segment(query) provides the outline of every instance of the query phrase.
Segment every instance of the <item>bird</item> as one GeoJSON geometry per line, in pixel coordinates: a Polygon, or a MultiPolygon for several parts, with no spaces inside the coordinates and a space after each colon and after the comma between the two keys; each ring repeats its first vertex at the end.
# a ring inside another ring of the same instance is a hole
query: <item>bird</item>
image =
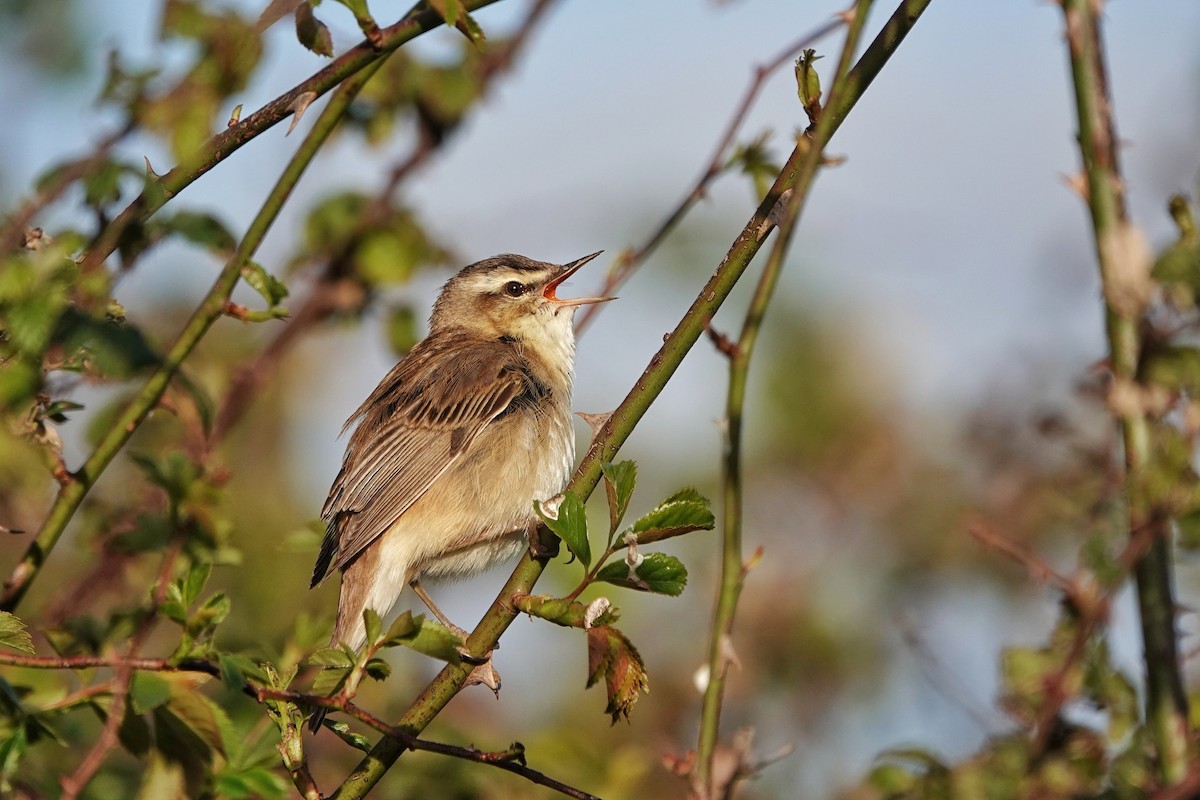
{"type": "Polygon", "coordinates": [[[614,299],[610,297],[558,298],[557,288],[600,251],[560,266],[513,254],[498,255],[466,266],[446,282],[432,307],[428,334],[399,361],[345,423],[342,433],[354,426],[341,465],[320,514],[327,526],[309,586],[315,588],[339,570],[343,574],[331,644],[357,650],[365,642],[364,610],[369,608],[384,617],[409,585],[436,616],[463,637],[427,595],[420,579],[469,577],[524,550],[539,521],[534,504],[560,496],[574,463],[574,435],[571,404],[575,357],[574,314],[579,307],[614,299]]]}

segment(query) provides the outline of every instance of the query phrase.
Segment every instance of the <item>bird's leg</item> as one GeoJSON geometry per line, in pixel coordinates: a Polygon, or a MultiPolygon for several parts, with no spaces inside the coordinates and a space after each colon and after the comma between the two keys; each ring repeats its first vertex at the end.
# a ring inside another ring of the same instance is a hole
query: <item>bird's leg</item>
{"type": "Polygon", "coordinates": [[[441,623],[451,630],[465,642],[468,635],[465,630],[453,624],[448,618],[440,609],[421,585],[418,578],[413,578],[409,584],[414,591],[426,606],[435,616],[441,623]]]}
{"type": "Polygon", "coordinates": [[[451,622],[431,598],[420,583],[417,577],[410,581],[410,586],[435,617],[458,637],[463,644],[457,648],[461,659],[474,667],[466,681],[467,685],[482,684],[489,688],[498,695],[501,679],[499,674],[492,665],[491,650],[483,657],[476,656],[467,649],[468,632],[451,622]]]}

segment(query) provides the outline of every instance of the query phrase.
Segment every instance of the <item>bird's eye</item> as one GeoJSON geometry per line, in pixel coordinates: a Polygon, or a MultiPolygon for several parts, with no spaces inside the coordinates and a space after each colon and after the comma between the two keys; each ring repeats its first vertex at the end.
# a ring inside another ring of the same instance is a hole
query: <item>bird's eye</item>
{"type": "Polygon", "coordinates": [[[514,298],[522,296],[525,293],[526,289],[525,285],[517,281],[511,281],[504,285],[504,290],[507,295],[514,298]]]}

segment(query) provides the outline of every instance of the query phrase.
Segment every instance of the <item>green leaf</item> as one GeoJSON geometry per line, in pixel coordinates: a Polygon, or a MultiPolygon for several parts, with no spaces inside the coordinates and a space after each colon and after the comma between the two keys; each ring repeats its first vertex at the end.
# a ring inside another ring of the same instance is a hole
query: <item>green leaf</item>
{"type": "Polygon", "coordinates": [[[324,723],[324,726],[332,731],[345,742],[351,746],[364,752],[370,752],[373,747],[372,742],[365,737],[352,731],[347,723],[340,721],[334,721],[327,718],[324,723]]]}
{"type": "Polygon", "coordinates": [[[210,632],[228,616],[231,604],[229,598],[223,593],[218,592],[211,596],[192,616],[188,623],[193,630],[203,633],[210,632]]]}
{"type": "Polygon", "coordinates": [[[239,691],[244,687],[247,675],[259,681],[266,681],[266,672],[253,660],[243,655],[222,653],[218,657],[221,682],[231,690],[239,691]]]}
{"type": "MultiPolygon", "coordinates": [[[[189,495],[193,486],[201,477],[201,469],[180,451],[172,451],[160,460],[147,454],[131,453],[130,457],[146,476],[149,481],[165,491],[172,505],[176,506],[189,495]]],[[[194,602],[208,577],[208,571],[188,580],[200,580],[199,588],[193,596],[185,596],[189,605],[194,602]]],[[[211,570],[211,564],[195,564],[191,565],[193,572],[197,569],[211,570]]]]}
{"type": "Polygon", "coordinates": [[[311,2],[301,2],[295,9],[295,22],[297,37],[301,44],[310,51],[322,56],[333,57],[333,49],[331,36],[328,27],[314,16],[311,2]]]}
{"type": "Polygon", "coordinates": [[[0,644],[15,650],[32,655],[36,653],[32,639],[25,624],[17,617],[9,612],[0,611],[0,644]]]}
{"type": "Polygon", "coordinates": [[[687,571],[683,564],[676,557],[663,553],[648,553],[643,556],[640,564],[633,570],[624,559],[607,564],[597,575],[597,579],[616,585],[638,590],[673,596],[679,596],[687,584],[687,571]]]}
{"type": "Polygon", "coordinates": [[[395,619],[384,637],[382,645],[387,646],[400,643],[400,639],[410,636],[417,632],[420,626],[420,621],[413,618],[412,611],[405,611],[395,619]]]}
{"type": "Polygon", "coordinates": [[[261,264],[252,261],[246,263],[241,270],[241,276],[248,284],[257,291],[273,310],[288,295],[289,291],[283,282],[266,271],[261,264]]]}
{"type": "Polygon", "coordinates": [[[140,715],[144,714],[167,703],[171,696],[171,685],[160,676],[152,672],[139,672],[134,673],[131,679],[129,689],[131,706],[135,714],[140,715]]]}
{"type": "Polygon", "coordinates": [[[391,627],[381,646],[388,647],[399,645],[407,647],[428,656],[451,663],[457,663],[462,659],[459,650],[463,643],[459,636],[444,625],[420,615],[413,617],[410,612],[406,612],[391,627]],[[404,632],[392,633],[399,630],[404,632]]]}
{"type": "Polygon", "coordinates": [[[311,692],[316,695],[328,697],[337,693],[342,687],[350,672],[350,668],[341,668],[331,667],[321,671],[314,677],[311,688],[311,692]]]}
{"type": "Polygon", "coordinates": [[[615,533],[626,513],[636,482],[637,467],[634,461],[624,461],[619,463],[606,462],[602,463],[602,471],[604,477],[610,517],[610,538],[615,533]]]}
{"type": "Polygon", "coordinates": [[[249,800],[253,798],[282,798],[289,792],[286,782],[267,767],[256,766],[235,772],[226,772],[216,776],[215,785],[218,796],[232,800],[249,800]]]}
{"type": "Polygon", "coordinates": [[[697,530],[711,530],[716,524],[706,498],[694,489],[689,487],[676,492],[656,508],[635,522],[632,529],[637,536],[637,543],[644,544],[659,541],[697,530]]]}
{"type": "Polygon", "coordinates": [[[366,635],[366,645],[369,647],[374,646],[379,640],[382,628],[382,622],[380,616],[374,609],[368,607],[363,610],[363,617],[366,635]]]}
{"type": "Polygon", "coordinates": [[[0,742],[0,785],[7,786],[12,778],[16,775],[18,766],[28,747],[28,737],[24,726],[18,725],[10,734],[0,742]]]}
{"type": "Polygon", "coordinates": [[[181,580],[181,595],[188,606],[192,605],[198,598],[206,585],[212,570],[211,563],[200,561],[193,561],[190,566],[187,573],[181,580]]]}
{"type": "Polygon", "coordinates": [[[1200,509],[1183,514],[1176,518],[1175,522],[1179,532],[1178,543],[1181,548],[1192,550],[1200,548],[1200,509]]]}
{"type": "Polygon", "coordinates": [[[1194,394],[1200,391],[1200,349],[1188,346],[1166,346],[1150,350],[1142,366],[1144,377],[1147,381],[1165,386],[1169,388],[1186,390],[1194,394]]]}
{"type": "Polygon", "coordinates": [[[354,664],[354,656],[344,648],[324,647],[316,650],[305,659],[306,664],[312,666],[347,668],[354,664]]]}
{"type": "Polygon", "coordinates": [[[391,665],[385,660],[381,658],[371,658],[364,666],[364,670],[368,676],[377,681],[383,681],[390,677],[391,673],[391,665]]]}
{"type": "Polygon", "coordinates": [[[798,95],[811,122],[815,123],[821,108],[820,101],[822,94],[819,75],[813,66],[815,61],[821,58],[814,49],[806,49],[801,57],[795,62],[795,73],[798,89],[798,95]]]}
{"type": "Polygon", "coordinates": [[[585,569],[590,568],[591,556],[590,545],[588,540],[586,515],[582,501],[571,492],[566,492],[558,507],[556,518],[550,518],[543,511],[539,502],[535,501],[535,510],[550,530],[562,540],[567,547],[579,560],[585,569]]]}

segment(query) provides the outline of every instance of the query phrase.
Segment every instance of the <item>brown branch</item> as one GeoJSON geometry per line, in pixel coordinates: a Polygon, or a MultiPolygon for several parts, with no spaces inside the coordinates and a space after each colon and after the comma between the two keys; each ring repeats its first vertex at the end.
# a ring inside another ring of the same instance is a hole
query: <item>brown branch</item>
{"type": "MultiPolygon", "coordinates": [[[[726,169],[729,150],[735,139],[736,135],[768,77],[782,66],[794,60],[802,51],[846,24],[846,17],[838,15],[803,36],[780,52],[777,56],[758,66],[745,92],[717,143],[709,160],[695,183],[680,202],[638,248],[622,250],[608,272],[604,285],[596,294],[604,296],[610,295],[626,282],[647,258],[678,225],[696,203],[705,197],[710,183],[726,169]]],[[[601,306],[593,305],[584,309],[576,324],[577,333],[585,330],[601,306]]]]}
{"type": "Polygon", "coordinates": [[[260,703],[268,699],[307,705],[312,705],[343,712],[383,734],[395,739],[411,750],[419,750],[497,767],[521,776],[536,784],[553,789],[567,796],[584,800],[599,800],[595,796],[560,782],[526,766],[524,758],[524,747],[517,742],[507,750],[496,752],[481,751],[471,747],[464,747],[421,739],[376,717],[352,702],[339,697],[327,697],[255,686],[254,690],[260,703]]]}

